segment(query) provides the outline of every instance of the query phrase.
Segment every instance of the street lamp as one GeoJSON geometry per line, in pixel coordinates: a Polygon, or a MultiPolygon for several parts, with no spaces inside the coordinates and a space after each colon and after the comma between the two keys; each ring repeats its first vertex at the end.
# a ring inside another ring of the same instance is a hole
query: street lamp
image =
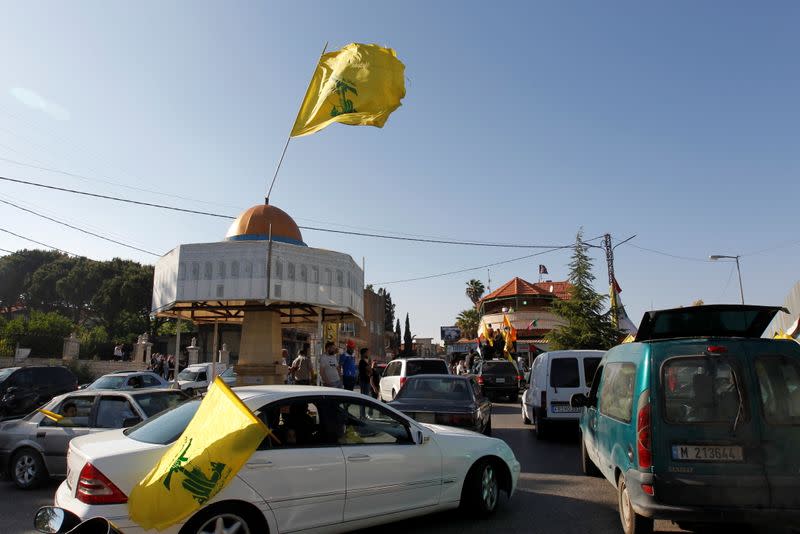
{"type": "Polygon", "coordinates": [[[708,260],[715,261],[722,259],[731,259],[735,260],[737,269],[740,288],[741,303],[744,304],[743,288],[739,261],[740,255],[733,256],[729,255],[711,255],[708,260]]]}

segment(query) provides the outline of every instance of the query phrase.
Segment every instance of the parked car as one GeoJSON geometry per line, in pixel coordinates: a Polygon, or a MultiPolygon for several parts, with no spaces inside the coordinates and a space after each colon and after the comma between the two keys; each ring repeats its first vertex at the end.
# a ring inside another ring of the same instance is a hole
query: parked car
{"type": "Polygon", "coordinates": [[[521,409],[524,424],[534,424],[537,438],[545,437],[553,425],[566,423],[575,424],[579,421],[581,409],[570,406],[571,396],[576,393],[588,393],[597,368],[605,351],[587,350],[568,350],[542,353],[536,357],[529,373],[528,388],[521,396],[521,409]]]}
{"type": "Polygon", "coordinates": [[[101,376],[83,389],[112,389],[116,390],[146,388],[164,388],[170,386],[170,382],[153,372],[147,371],[117,372],[101,376]]]}
{"type": "Polygon", "coordinates": [[[761,338],[762,333],[782,307],[715,305],[646,312],[634,342],[613,347],[602,359],[589,395],[574,394],[571,405],[581,408],[581,465],[585,474],[600,474],[617,488],[621,523],[626,534],[651,533],[654,519],[672,520],[684,529],[695,529],[709,523],[773,523],[796,524],[800,521],[800,393],[800,346],[796,341],[761,338]]]}
{"type": "Polygon", "coordinates": [[[519,395],[519,383],[522,379],[515,363],[504,359],[498,360],[484,360],[480,362],[475,370],[475,377],[484,394],[490,399],[502,396],[507,397],[510,402],[517,402],[519,395]]]}
{"type": "Polygon", "coordinates": [[[480,387],[473,376],[439,375],[417,375],[409,377],[394,399],[389,405],[421,423],[432,423],[465,428],[491,436],[491,403],[483,394],[480,387]]]}
{"type": "MultiPolygon", "coordinates": [[[[192,364],[180,371],[177,378],[180,389],[184,391],[191,396],[206,391],[210,383],[211,377],[212,363],[201,363],[199,364],[192,364]]],[[[216,363],[216,374],[220,375],[225,371],[226,367],[224,364],[216,363]]]]}
{"type": "Polygon", "coordinates": [[[231,366],[226,369],[220,374],[221,379],[230,387],[236,386],[237,382],[237,374],[234,366],[231,366]]]}
{"type": "Polygon", "coordinates": [[[79,436],[132,425],[188,399],[188,395],[176,390],[142,390],[133,391],[95,390],[83,390],[57,396],[42,408],[64,417],[57,422],[36,410],[22,419],[0,423],[0,472],[7,474],[20,489],[34,489],[50,476],[65,476],[67,472],[66,454],[70,440],[79,436]]]}
{"type": "Polygon", "coordinates": [[[450,374],[447,364],[444,360],[436,358],[400,358],[389,362],[384,371],[380,381],[380,399],[384,401],[389,401],[393,399],[403,386],[407,378],[419,374],[450,374]]]}
{"type": "MultiPolygon", "coordinates": [[[[196,534],[213,531],[242,532],[341,532],[359,529],[462,505],[477,515],[491,515],[497,508],[500,491],[513,495],[521,468],[506,442],[457,428],[418,423],[392,408],[364,395],[339,389],[279,385],[234,388],[240,399],[281,438],[279,443],[268,437],[224,488],[182,523],[165,529],[162,534],[196,534]]],[[[201,402],[193,400],[132,428],[73,439],[68,456],[69,477],[57,490],[54,503],[84,518],[96,516],[113,517],[115,525],[128,534],[145,532],[128,518],[127,496],[181,434],[201,402]]]]}
{"type": "Polygon", "coordinates": [[[78,384],[75,376],[68,368],[60,366],[31,366],[27,367],[15,367],[0,369],[0,418],[8,418],[27,414],[39,406],[49,401],[55,396],[77,389],[78,384]]]}

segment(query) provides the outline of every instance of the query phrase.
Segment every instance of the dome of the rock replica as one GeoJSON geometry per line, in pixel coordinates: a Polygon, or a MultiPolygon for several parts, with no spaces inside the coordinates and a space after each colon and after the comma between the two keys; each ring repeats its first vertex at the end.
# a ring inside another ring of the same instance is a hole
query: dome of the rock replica
{"type": "Polygon", "coordinates": [[[260,204],[252,207],[240,214],[228,229],[225,239],[229,241],[258,240],[269,240],[271,227],[272,240],[294,245],[305,246],[300,230],[294,220],[285,212],[277,207],[266,204],[260,204]]]}

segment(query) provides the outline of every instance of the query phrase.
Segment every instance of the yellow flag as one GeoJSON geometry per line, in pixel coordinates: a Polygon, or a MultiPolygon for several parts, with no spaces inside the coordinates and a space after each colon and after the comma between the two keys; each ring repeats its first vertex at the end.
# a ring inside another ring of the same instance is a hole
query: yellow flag
{"type": "Polygon", "coordinates": [[[394,50],[376,45],[351,43],[340,50],[322,55],[315,71],[290,136],[297,137],[313,133],[335,122],[352,125],[366,125],[382,127],[390,114],[401,105],[401,99],[405,97],[404,66],[397,58],[394,50]]]}
{"type": "Polygon", "coordinates": [[[39,408],[38,411],[43,414],[48,418],[56,422],[60,421],[65,417],[63,416],[55,413],[51,411],[39,408]]]}
{"type": "Polygon", "coordinates": [[[128,504],[130,518],[146,530],[153,529],[162,530],[186,518],[221,491],[246,462],[270,431],[244,404],[221,379],[217,377],[182,435],[168,450],[158,463],[132,490],[128,504]]]}

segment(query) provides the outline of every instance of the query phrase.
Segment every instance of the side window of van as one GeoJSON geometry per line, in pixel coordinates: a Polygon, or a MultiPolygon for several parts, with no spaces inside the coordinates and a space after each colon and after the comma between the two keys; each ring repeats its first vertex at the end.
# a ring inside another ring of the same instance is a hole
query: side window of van
{"type": "Polygon", "coordinates": [[[800,425],[800,364],[797,360],[778,356],[757,357],[755,367],[760,389],[761,402],[766,421],[770,424],[791,425],[800,425]]]}
{"type": "Polygon", "coordinates": [[[599,405],[599,409],[602,414],[627,423],[631,422],[636,369],[635,365],[631,363],[608,363],[604,370],[604,376],[599,405]]]}

